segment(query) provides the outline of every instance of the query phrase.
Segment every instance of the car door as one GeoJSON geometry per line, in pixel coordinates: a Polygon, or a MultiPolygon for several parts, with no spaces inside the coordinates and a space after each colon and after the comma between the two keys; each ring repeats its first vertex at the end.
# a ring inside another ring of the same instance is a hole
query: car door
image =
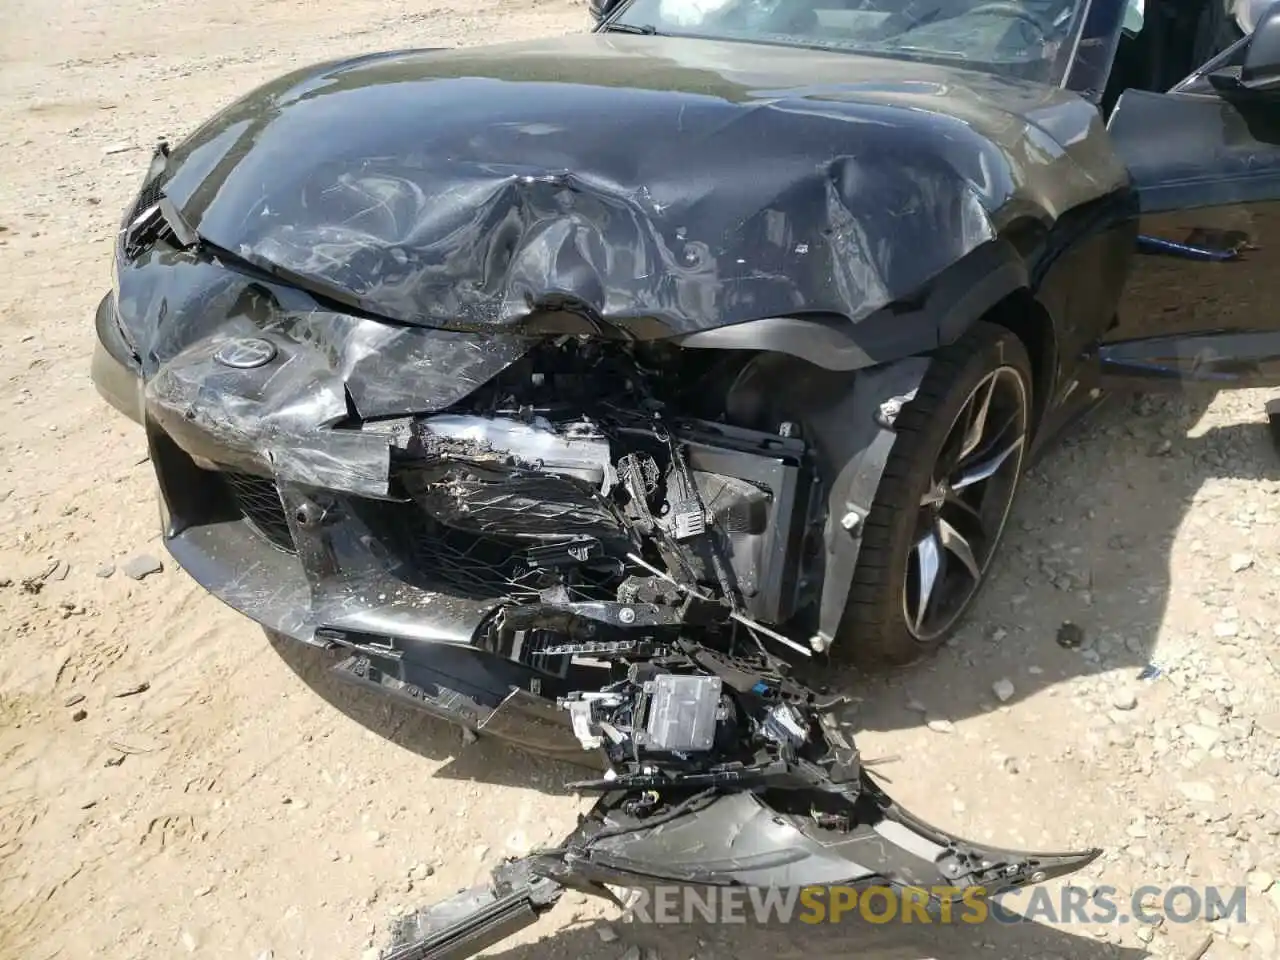
{"type": "Polygon", "coordinates": [[[1280,309],[1275,306],[1280,284],[1280,9],[1279,5],[1264,16],[1256,31],[1165,94],[1128,90],[1121,95],[1107,125],[1116,150],[1130,170],[1140,209],[1139,246],[1114,327],[1107,332],[1101,353],[1104,375],[1147,380],[1203,381],[1224,386],[1280,385],[1280,309]]]}

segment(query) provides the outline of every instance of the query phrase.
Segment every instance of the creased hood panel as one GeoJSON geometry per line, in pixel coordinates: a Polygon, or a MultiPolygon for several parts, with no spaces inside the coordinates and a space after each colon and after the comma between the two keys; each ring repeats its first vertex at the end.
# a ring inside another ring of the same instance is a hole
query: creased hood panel
{"type": "Polygon", "coordinates": [[[492,331],[514,329],[533,313],[563,308],[624,326],[680,333],[767,316],[816,311],[859,318],[903,296],[994,235],[998,218],[1012,208],[1051,219],[1057,207],[1115,187],[1083,176],[1069,140],[1088,145],[1091,121],[1071,113],[1077,101],[1059,92],[931,66],[745,44],[597,34],[483,48],[392,54],[303,70],[254,92],[203,127],[172,156],[165,192],[204,237],[243,256],[333,285],[378,314],[409,323],[492,331]],[[1028,122],[1038,111],[1053,122],[1028,122]]]}

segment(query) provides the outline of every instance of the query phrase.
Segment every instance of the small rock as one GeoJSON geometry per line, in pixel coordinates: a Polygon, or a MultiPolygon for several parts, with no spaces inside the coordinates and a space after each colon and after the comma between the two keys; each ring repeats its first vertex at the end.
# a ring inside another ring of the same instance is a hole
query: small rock
{"type": "Polygon", "coordinates": [[[361,960],[380,960],[382,951],[376,947],[372,947],[363,951],[361,955],[361,960]]]}
{"type": "Polygon", "coordinates": [[[476,846],[473,850],[473,855],[476,860],[483,860],[487,855],[490,849],[489,845],[483,844],[476,846]]]}
{"type": "Polygon", "coordinates": [[[1109,745],[1117,747],[1126,748],[1132,747],[1134,742],[1134,735],[1131,731],[1117,727],[1110,727],[1107,732],[1107,741],[1109,745]]]}
{"type": "Polygon", "coordinates": [[[366,837],[369,842],[376,845],[382,841],[383,835],[380,831],[372,830],[367,832],[366,837]]]}
{"type": "Polygon", "coordinates": [[[122,568],[124,574],[134,580],[141,580],[148,576],[163,571],[163,565],[160,560],[149,554],[144,554],[133,558],[126,562],[122,568]]]}
{"type": "Polygon", "coordinates": [[[1137,704],[1137,697],[1133,690],[1126,688],[1121,688],[1113,693],[1111,703],[1114,708],[1121,711],[1130,711],[1136,708],[1137,704]]]}
{"type": "Polygon", "coordinates": [[[80,722],[87,718],[87,711],[82,708],[82,709],[75,710],[71,716],[72,722],[80,722]]]}
{"type": "Polygon", "coordinates": [[[1001,768],[1008,774],[1015,775],[1021,772],[1022,766],[1020,761],[1016,757],[1010,756],[1004,758],[1001,762],[1001,768]]]}
{"type": "Polygon", "coordinates": [[[1217,712],[1206,707],[1197,707],[1196,712],[1198,722],[1202,725],[1211,728],[1216,729],[1221,719],[1221,715],[1217,712]]]}
{"type": "Polygon", "coordinates": [[[409,875],[409,879],[415,882],[419,882],[428,878],[434,875],[434,866],[424,863],[419,863],[410,868],[409,875]]]}
{"type": "Polygon", "coordinates": [[[1221,735],[1217,730],[1197,724],[1187,724],[1182,727],[1183,733],[1201,749],[1207,752],[1213,749],[1221,739],[1221,735]]]}
{"type": "Polygon", "coordinates": [[[96,577],[105,579],[111,577],[117,569],[113,563],[106,563],[101,565],[96,569],[95,573],[96,577]]]}
{"type": "Polygon", "coordinates": [[[993,684],[993,692],[998,700],[1003,703],[1008,702],[1015,694],[1015,689],[1013,684],[1008,678],[1002,678],[993,684]]]}
{"type": "Polygon", "coordinates": [[[1142,925],[1137,930],[1135,935],[1139,941],[1145,944],[1151,943],[1155,935],[1155,929],[1149,925],[1142,925]]]}
{"type": "Polygon", "coordinates": [[[193,890],[193,895],[197,898],[204,897],[211,893],[213,888],[210,886],[203,886],[193,890]]]}
{"type": "Polygon", "coordinates": [[[1083,645],[1085,637],[1084,632],[1078,625],[1071,621],[1064,621],[1057,630],[1056,641],[1059,646],[1068,649],[1077,649],[1083,645]]]}
{"type": "Polygon", "coordinates": [[[596,932],[600,940],[604,943],[611,943],[618,940],[618,934],[614,928],[606,923],[596,928],[596,932]]]}
{"type": "Polygon", "coordinates": [[[1200,803],[1213,803],[1217,796],[1211,785],[1203,781],[1186,781],[1178,784],[1178,790],[1189,800],[1200,803]]]}
{"type": "Polygon", "coordinates": [[[58,605],[61,619],[69,619],[71,616],[84,614],[86,611],[84,607],[70,600],[62,600],[58,605]]]}
{"type": "Polygon", "coordinates": [[[255,960],[274,960],[274,952],[270,948],[261,952],[255,960]]]}
{"type": "Polygon", "coordinates": [[[472,745],[478,740],[477,735],[470,728],[462,727],[461,730],[461,738],[464,745],[472,745]]]}
{"type": "Polygon", "coordinates": [[[84,701],[86,697],[82,694],[73,694],[66,698],[64,702],[64,707],[72,707],[84,701]]]}
{"type": "Polygon", "coordinates": [[[103,154],[109,156],[128,152],[133,148],[130,144],[124,143],[115,143],[107,146],[103,148],[103,154]]]}
{"type": "Polygon", "coordinates": [[[184,930],[181,934],[181,941],[186,950],[190,953],[194,953],[197,948],[198,943],[194,935],[189,931],[184,930]]]}
{"type": "Polygon", "coordinates": [[[145,692],[150,689],[149,682],[144,681],[118,692],[114,696],[119,699],[134,696],[145,692]]]}
{"type": "Polygon", "coordinates": [[[953,733],[955,729],[954,725],[951,721],[944,719],[934,719],[927,722],[927,728],[935,733],[949,734],[953,733]]]}
{"type": "Polygon", "coordinates": [[[1219,621],[1214,624],[1213,629],[1214,635],[1219,638],[1228,638],[1237,636],[1239,632],[1239,623],[1232,621],[1219,621]]]}
{"type": "Polygon", "coordinates": [[[1239,573],[1253,566],[1254,561],[1251,555],[1243,553],[1237,553],[1231,555],[1229,559],[1229,568],[1234,573],[1239,573]]]}
{"type": "Polygon", "coordinates": [[[954,813],[960,814],[965,812],[967,808],[965,803],[958,798],[953,800],[952,807],[954,813]]]}
{"type": "Polygon", "coordinates": [[[69,564],[63,561],[58,561],[50,573],[47,579],[51,581],[64,581],[67,577],[69,573],[69,564]]]}

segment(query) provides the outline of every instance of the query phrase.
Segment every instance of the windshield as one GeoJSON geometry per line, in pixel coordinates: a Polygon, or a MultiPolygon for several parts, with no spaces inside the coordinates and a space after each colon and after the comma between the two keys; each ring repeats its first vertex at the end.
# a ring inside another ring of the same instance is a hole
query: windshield
{"type": "Polygon", "coordinates": [[[604,28],[810,47],[956,65],[996,74],[1047,83],[1060,83],[1065,73],[1071,45],[1085,0],[632,0],[604,28]]]}

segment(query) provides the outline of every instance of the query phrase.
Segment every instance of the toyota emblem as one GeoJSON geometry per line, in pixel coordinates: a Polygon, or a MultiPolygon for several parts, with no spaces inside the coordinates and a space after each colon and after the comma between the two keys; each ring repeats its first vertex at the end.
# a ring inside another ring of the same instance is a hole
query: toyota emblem
{"type": "Polygon", "coordinates": [[[276,346],[268,340],[257,338],[242,338],[228,341],[220,346],[214,354],[214,359],[222,365],[237,369],[250,369],[260,367],[270,362],[277,354],[276,346]]]}

